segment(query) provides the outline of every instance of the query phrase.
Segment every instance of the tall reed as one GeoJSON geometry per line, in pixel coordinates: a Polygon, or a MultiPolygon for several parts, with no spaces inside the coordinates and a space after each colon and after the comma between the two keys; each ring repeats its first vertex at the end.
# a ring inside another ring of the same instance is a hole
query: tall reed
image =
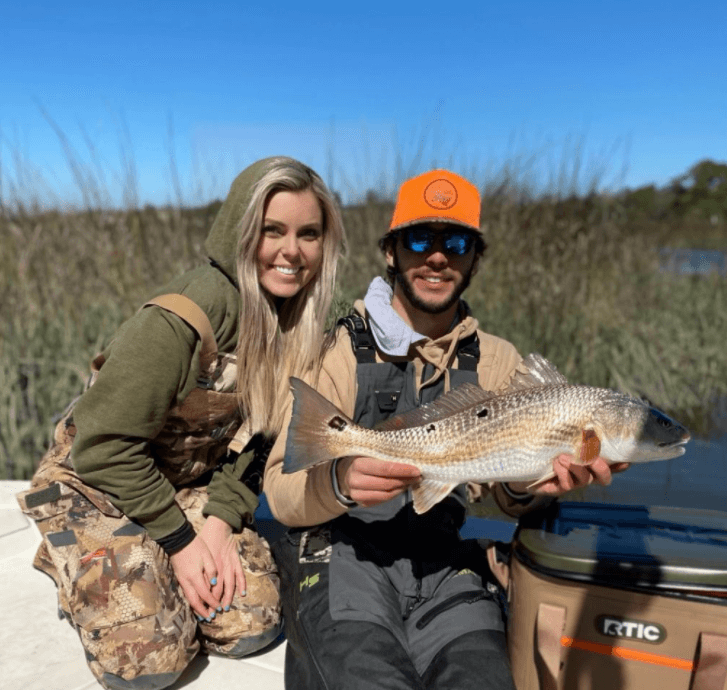
{"type": "MultiPolygon", "coordinates": [[[[668,239],[688,244],[690,226],[667,219],[656,228],[633,228],[619,200],[599,195],[535,198],[511,177],[505,183],[488,187],[484,193],[482,220],[489,247],[466,297],[484,329],[512,341],[523,354],[535,350],[550,358],[572,381],[624,389],[644,396],[702,432],[710,430],[712,401],[727,394],[727,280],[660,273],[655,250],[668,239]]],[[[53,419],[83,390],[90,360],[155,287],[204,260],[203,241],[220,204],[197,208],[130,208],[124,211],[106,210],[97,202],[105,197],[101,183],[82,167],[79,182],[88,185],[86,210],[60,211],[60,202],[29,203],[8,199],[6,178],[0,207],[0,478],[29,478],[51,438],[53,419]]],[[[340,268],[334,316],[347,311],[354,299],[362,295],[371,278],[385,270],[376,242],[389,225],[393,201],[371,193],[366,201],[343,209],[351,252],[340,268]]],[[[127,199],[135,199],[131,172],[127,199]]]]}

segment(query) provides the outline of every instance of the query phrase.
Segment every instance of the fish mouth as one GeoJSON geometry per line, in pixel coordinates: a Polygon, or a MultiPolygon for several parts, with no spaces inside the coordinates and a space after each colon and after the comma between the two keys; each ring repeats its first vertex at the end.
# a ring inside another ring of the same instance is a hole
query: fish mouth
{"type": "Polygon", "coordinates": [[[686,443],[690,440],[690,436],[674,442],[667,442],[658,444],[657,446],[660,452],[660,456],[664,459],[670,459],[682,456],[686,451],[686,443]]]}
{"type": "Polygon", "coordinates": [[[682,447],[691,440],[691,435],[687,432],[679,441],[663,442],[658,444],[658,447],[662,448],[677,447],[682,447]]]}

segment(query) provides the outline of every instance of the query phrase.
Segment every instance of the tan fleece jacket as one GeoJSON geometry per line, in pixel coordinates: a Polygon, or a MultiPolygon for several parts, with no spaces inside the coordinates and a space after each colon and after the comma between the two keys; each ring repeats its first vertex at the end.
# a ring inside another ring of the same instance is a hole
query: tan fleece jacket
{"type": "MultiPolygon", "coordinates": [[[[306,471],[289,474],[281,473],[287,437],[287,427],[292,407],[291,401],[283,431],[277,440],[269,456],[264,477],[264,490],[274,516],[288,526],[310,526],[326,522],[346,512],[347,508],[336,499],[332,486],[330,464],[323,464],[306,471]]],[[[436,340],[427,340],[412,346],[406,358],[387,357],[377,349],[376,361],[413,361],[417,371],[421,389],[421,373],[426,363],[431,363],[437,371],[431,379],[422,383],[429,385],[445,376],[445,390],[449,389],[448,365],[456,361],[457,342],[477,330],[480,346],[480,358],[477,371],[479,384],[486,390],[496,391],[506,388],[515,370],[522,360],[514,346],[507,341],[479,330],[476,319],[468,315],[448,334],[436,340]]],[[[357,392],[356,359],[346,327],[339,327],[334,347],[325,356],[317,390],[349,416],[353,417],[357,392]]],[[[521,504],[509,497],[498,485],[494,485],[494,497],[501,509],[512,516],[517,516],[541,504],[542,500],[535,497],[521,504]]],[[[364,301],[359,301],[353,306],[360,314],[364,314],[364,301]]],[[[483,495],[489,491],[489,487],[483,487],[483,495]]]]}

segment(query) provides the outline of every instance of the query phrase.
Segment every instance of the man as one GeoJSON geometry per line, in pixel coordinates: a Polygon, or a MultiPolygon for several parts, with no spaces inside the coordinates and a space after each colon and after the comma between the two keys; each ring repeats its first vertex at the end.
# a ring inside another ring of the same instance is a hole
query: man
{"type": "MultiPolygon", "coordinates": [[[[282,474],[283,455],[296,452],[281,434],[267,461],[264,488],[275,517],[293,528],[276,546],[275,555],[281,572],[287,640],[286,686],[290,688],[458,688],[513,688],[506,647],[502,614],[494,595],[496,588],[481,550],[474,542],[460,541],[458,531],[465,518],[466,490],[463,486],[422,516],[413,511],[408,488],[421,479],[416,467],[364,457],[347,457],[294,474],[282,474]]],[[[463,382],[472,381],[489,390],[504,390],[522,359],[512,344],[480,330],[461,296],[476,271],[486,246],[479,228],[480,197],[475,187],[462,177],[445,170],[433,170],[403,183],[388,234],[379,242],[386,258],[388,283],[378,277],[337,332],[335,342],[325,355],[317,389],[357,423],[370,427],[391,416],[429,402],[463,382]]],[[[500,508],[515,517],[591,480],[607,485],[612,471],[600,457],[587,468],[571,464],[569,455],[554,459],[555,477],[529,494],[524,484],[477,487],[478,492],[492,491],[500,508]]]]}

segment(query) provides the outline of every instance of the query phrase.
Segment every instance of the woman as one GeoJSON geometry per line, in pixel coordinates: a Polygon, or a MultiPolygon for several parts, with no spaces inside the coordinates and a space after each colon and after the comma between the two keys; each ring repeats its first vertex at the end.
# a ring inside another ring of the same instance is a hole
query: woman
{"type": "Polygon", "coordinates": [[[33,564],[53,577],[59,588],[59,608],[79,632],[91,670],[104,688],[163,688],[174,682],[201,647],[206,651],[237,658],[263,648],[280,633],[279,583],[266,541],[255,533],[253,519],[266,442],[279,432],[289,376],[315,375],[325,319],[331,300],[337,259],[344,240],[340,213],[318,174],[296,160],[280,157],[260,160],[237,176],[204,245],[211,262],[172,281],[121,327],[111,345],[94,360],[91,385],[57,427],[54,442],[33,479],[32,488],[20,497],[22,509],[36,520],[44,538],[33,564]]]}

